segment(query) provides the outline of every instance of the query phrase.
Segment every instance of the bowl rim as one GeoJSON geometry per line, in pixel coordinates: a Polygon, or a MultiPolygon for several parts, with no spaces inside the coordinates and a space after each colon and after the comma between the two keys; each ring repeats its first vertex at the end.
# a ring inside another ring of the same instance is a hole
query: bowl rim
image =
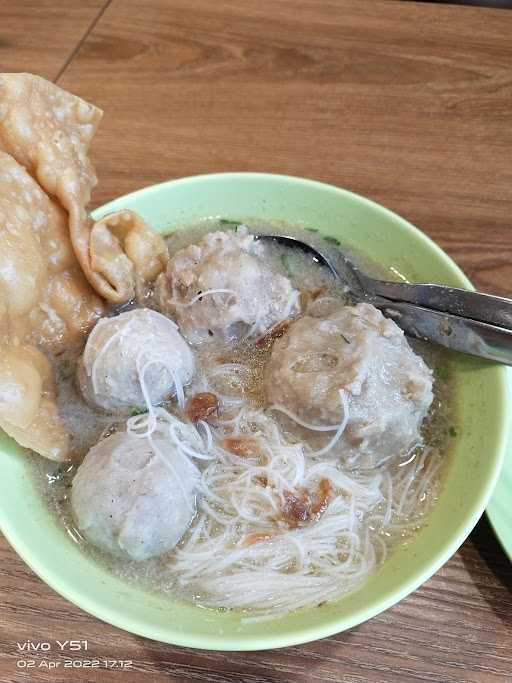
{"type": "MultiPolygon", "coordinates": [[[[226,637],[222,634],[203,634],[185,633],[171,626],[153,626],[142,618],[126,617],[108,607],[104,608],[95,598],[81,592],[80,586],[63,585],[58,573],[39,566],[31,555],[29,542],[0,522],[0,531],[22,559],[38,577],[63,597],[100,620],[139,636],[178,646],[200,649],[234,651],[247,651],[279,648],[301,644],[333,635],[356,626],[379,614],[402,600],[435,574],[459,548],[471,532],[483,513],[497,482],[506,451],[509,429],[507,414],[510,403],[506,367],[497,367],[499,373],[496,385],[500,405],[499,426],[496,451],[485,489],[472,502],[472,512],[459,526],[457,532],[444,542],[427,565],[399,589],[389,590],[369,607],[363,606],[345,615],[328,615],[325,623],[295,628],[282,634],[226,637]]],[[[228,172],[222,173],[202,174],[172,179],[144,187],[110,201],[94,209],[91,214],[95,220],[111,211],[117,210],[120,203],[154,193],[171,186],[211,182],[266,180],[274,182],[314,187],[322,191],[343,196],[367,206],[377,213],[388,217],[425,244],[451,272],[463,288],[474,289],[473,285],[456,263],[430,238],[418,228],[396,213],[374,201],[354,192],[326,183],[298,176],[256,172],[228,172]]]]}

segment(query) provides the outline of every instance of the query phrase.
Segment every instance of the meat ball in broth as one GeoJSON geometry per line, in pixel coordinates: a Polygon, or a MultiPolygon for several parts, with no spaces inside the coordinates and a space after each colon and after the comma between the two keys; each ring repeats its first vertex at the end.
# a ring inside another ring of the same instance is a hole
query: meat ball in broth
{"type": "Polygon", "coordinates": [[[433,400],[431,371],[420,357],[412,351],[401,329],[372,305],[360,304],[352,307],[340,307],[322,320],[307,315],[293,323],[286,334],[275,342],[265,373],[265,392],[267,401],[291,412],[303,421],[322,426],[341,424],[346,409],[348,420],[338,447],[345,462],[371,467],[377,465],[390,456],[405,453],[420,440],[420,427],[433,400]]]}
{"type": "Polygon", "coordinates": [[[102,318],[95,326],[89,337],[78,366],[78,381],[82,394],[89,404],[103,411],[118,414],[127,414],[134,409],[145,409],[147,400],[153,405],[158,405],[164,400],[176,394],[183,404],[183,386],[189,383],[195,370],[193,353],[173,322],[158,312],[145,308],[128,311],[112,318],[102,318]]]}
{"type": "Polygon", "coordinates": [[[264,259],[265,247],[251,236],[243,225],[235,232],[215,232],[207,234],[200,242],[177,252],[169,263],[166,277],[160,276],[159,286],[161,307],[179,322],[181,331],[190,342],[196,344],[215,338],[221,341],[258,337],[279,322],[298,312],[299,308],[299,293],[287,278],[275,272],[264,259]]]}
{"type": "Polygon", "coordinates": [[[195,514],[196,506],[196,490],[200,477],[199,471],[193,463],[179,453],[168,439],[156,434],[151,442],[125,432],[118,432],[102,440],[89,451],[74,477],[71,492],[71,504],[77,526],[90,543],[109,553],[138,561],[165,553],[176,545],[189,526],[195,514]],[[170,467],[166,462],[167,457],[172,462],[170,467]]]}

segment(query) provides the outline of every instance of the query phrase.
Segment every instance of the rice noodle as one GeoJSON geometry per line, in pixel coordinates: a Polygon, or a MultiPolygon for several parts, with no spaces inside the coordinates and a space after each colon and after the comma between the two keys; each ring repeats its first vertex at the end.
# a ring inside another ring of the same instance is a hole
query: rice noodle
{"type": "Polygon", "coordinates": [[[127,433],[147,440],[154,454],[158,456],[170,470],[177,482],[183,495],[183,501],[192,512],[193,506],[190,501],[182,478],[172,463],[172,457],[176,451],[180,457],[185,458],[190,465],[190,457],[196,458],[200,460],[209,460],[213,457],[204,452],[209,450],[210,436],[207,432],[207,442],[206,447],[200,434],[193,425],[184,423],[161,407],[156,407],[152,404],[145,378],[145,373],[150,366],[157,363],[162,363],[169,371],[173,377],[180,407],[184,408],[185,404],[183,386],[177,374],[168,363],[157,358],[152,358],[142,364],[143,351],[137,355],[136,365],[139,382],[146,406],[147,413],[129,418],[126,423],[127,433]],[[153,437],[156,431],[162,437],[161,442],[168,443],[167,438],[176,448],[171,450],[170,457],[163,453],[153,437]]]}
{"type": "Polygon", "coordinates": [[[305,421],[300,418],[295,414],[284,406],[280,404],[273,404],[269,406],[269,410],[273,410],[278,411],[284,414],[292,420],[301,426],[306,428],[312,431],[325,432],[332,431],[336,431],[339,429],[339,425],[314,425],[305,421]]]}
{"type": "MultiPolygon", "coordinates": [[[[443,465],[438,450],[422,446],[406,460],[393,456],[380,462],[380,466],[366,470],[344,457],[343,437],[351,416],[348,393],[340,388],[340,415],[338,424],[320,425],[309,423],[280,403],[263,408],[258,393],[258,366],[263,356],[251,359],[231,347],[227,362],[218,363],[218,346],[210,354],[198,349],[200,371],[186,391],[169,362],[143,353],[137,359],[137,372],[147,412],[130,418],[125,425],[129,433],[148,442],[157,457],[162,458],[185,490],[173,464],[180,457],[200,469],[196,515],[190,529],[171,554],[158,560],[165,568],[165,591],[178,591],[204,607],[243,610],[242,623],[263,621],[303,607],[313,607],[357,589],[386,558],[397,538],[404,540],[420,526],[429,501],[436,497],[439,468],[443,465]],[[157,363],[172,376],[178,404],[170,411],[152,405],[145,376],[149,367],[157,363]],[[194,425],[184,415],[185,399],[200,391],[214,393],[220,405],[219,418],[210,424],[202,419],[194,425]],[[295,520],[285,512],[291,498],[304,504],[307,514],[295,520]],[[251,447],[238,453],[229,451],[229,439],[250,440],[251,447]],[[281,413],[294,423],[285,432],[274,413],[281,413]],[[319,496],[324,481],[328,481],[328,494],[323,501],[319,496]],[[320,512],[311,512],[312,504],[321,499],[320,512]],[[326,442],[323,447],[315,447],[320,439],[326,442]],[[303,433],[296,425],[312,433],[303,433]]],[[[226,289],[212,289],[199,293],[187,302],[173,302],[180,306],[191,306],[206,296],[223,295],[226,306],[236,292],[226,289]]],[[[311,314],[330,304],[340,305],[339,296],[325,295],[309,305],[311,314]]],[[[294,314],[298,301],[298,292],[292,292],[285,308],[284,321],[294,314]]],[[[245,340],[251,339],[259,330],[259,310],[247,330],[245,340]]]]}
{"type": "Polygon", "coordinates": [[[206,435],[207,441],[206,449],[208,452],[211,450],[213,443],[213,439],[210,427],[207,422],[203,420],[199,420],[198,423],[204,430],[206,435]]]}
{"type": "Polygon", "coordinates": [[[330,451],[339,440],[343,434],[348,422],[349,416],[349,409],[347,400],[344,391],[340,389],[339,393],[343,408],[343,417],[337,429],[335,434],[325,447],[319,450],[313,452],[310,454],[318,457],[325,454],[330,451]]]}
{"type": "MultiPolygon", "coordinates": [[[[251,610],[250,620],[263,620],[298,608],[316,605],[356,589],[374,568],[384,560],[388,552],[385,529],[413,529],[417,527],[422,507],[418,500],[424,491],[433,484],[439,461],[428,457],[428,449],[407,467],[348,472],[322,458],[342,436],[349,417],[348,403],[344,391],[339,392],[344,415],[337,426],[319,426],[297,421],[300,425],[315,431],[336,431],[328,444],[319,451],[310,451],[301,443],[290,443],[275,421],[264,411],[244,403],[233,418],[219,422],[211,434],[208,453],[214,456],[203,469],[200,487],[200,508],[196,523],[173,555],[168,568],[169,575],[179,589],[194,597],[203,606],[251,610]],[[317,519],[290,528],[282,515],[287,493],[307,489],[312,496],[322,478],[330,480],[333,493],[323,514],[317,519]],[[256,445],[252,455],[243,458],[223,449],[223,440],[236,431],[243,438],[250,438],[256,445]],[[419,487],[412,485],[420,473],[425,482],[419,487]]],[[[271,406],[286,414],[290,412],[280,406],[271,406]]],[[[238,364],[232,364],[233,372],[239,372],[238,364]]]]}
{"type": "MultiPolygon", "coordinates": [[[[388,533],[405,533],[418,527],[421,516],[421,496],[434,485],[439,459],[429,457],[428,448],[406,466],[355,471],[345,470],[336,460],[326,461],[325,456],[341,438],[349,419],[349,406],[345,391],[339,390],[342,417],[337,425],[315,425],[307,423],[281,405],[270,406],[312,432],[335,432],[326,445],[315,452],[307,444],[291,442],[270,414],[240,398],[231,397],[237,407],[235,414],[217,422],[215,428],[201,420],[194,426],[165,410],[150,405],[144,374],[150,362],[140,360],[140,382],[149,413],[128,419],[127,430],[147,439],[154,449],[156,436],[164,436],[172,445],[175,455],[202,463],[197,516],[190,531],[168,559],[167,574],[172,584],[204,606],[251,610],[250,619],[266,619],[295,609],[319,604],[355,590],[388,554],[388,533]],[[317,517],[291,527],[283,514],[288,495],[301,496],[304,489],[313,497],[322,478],[329,480],[332,492],[323,512],[317,517]],[[224,441],[228,437],[250,439],[253,446],[247,456],[236,455],[225,448],[224,441]],[[421,474],[421,486],[414,485],[421,474]]],[[[221,378],[249,378],[251,373],[245,364],[231,362],[208,368],[207,376],[197,379],[197,385],[207,391],[221,378]]],[[[230,397],[222,395],[223,410],[231,410],[230,397]]],[[[171,463],[166,453],[156,453],[171,463]]]]}
{"type": "MultiPolygon", "coordinates": [[[[92,387],[95,394],[98,394],[98,386],[97,373],[99,364],[109,348],[113,345],[113,343],[123,338],[128,333],[134,319],[130,319],[128,323],[124,326],[120,326],[118,330],[110,337],[97,354],[91,368],[91,377],[92,387]]],[[[111,318],[104,318],[97,323],[90,336],[90,340],[102,327],[111,323],[111,318]]],[[[93,344],[88,344],[86,347],[86,353],[89,352],[93,348],[93,344]]]]}
{"type": "MultiPolygon", "coordinates": [[[[235,297],[238,295],[234,290],[230,289],[224,289],[220,288],[218,289],[214,289],[206,290],[200,293],[193,297],[190,301],[186,302],[173,301],[172,303],[177,306],[188,307],[192,305],[203,298],[203,297],[213,295],[219,293],[225,293],[235,297]]],[[[225,301],[229,300],[229,298],[225,301]]]]}
{"type": "Polygon", "coordinates": [[[351,529],[356,523],[356,511],[363,515],[380,502],[382,496],[379,486],[382,475],[376,474],[370,486],[352,479],[336,469],[315,461],[308,467],[302,444],[288,444],[275,422],[261,410],[243,410],[239,418],[243,430],[252,423],[251,438],[259,445],[263,457],[236,457],[222,449],[225,428],[213,433],[213,449],[217,457],[208,464],[202,473],[199,523],[176,553],[170,569],[181,587],[198,594],[203,605],[245,608],[264,608],[267,613],[275,614],[322,601],[330,596],[355,587],[374,566],[374,560],[367,561],[358,549],[356,535],[351,529]],[[296,490],[298,486],[311,486],[325,473],[331,474],[336,485],[341,484],[320,520],[298,529],[289,529],[283,521],[276,526],[275,519],[282,510],[284,492],[296,490]],[[267,531],[268,539],[248,546],[243,544],[243,539],[267,531]],[[345,547],[345,560],[339,563],[339,553],[345,547]],[[347,489],[352,493],[347,499],[347,489]]]}

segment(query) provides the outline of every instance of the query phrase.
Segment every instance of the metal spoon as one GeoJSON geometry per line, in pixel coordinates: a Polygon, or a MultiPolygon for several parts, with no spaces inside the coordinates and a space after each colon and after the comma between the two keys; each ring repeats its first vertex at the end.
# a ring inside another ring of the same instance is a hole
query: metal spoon
{"type": "Polygon", "coordinates": [[[366,275],[339,249],[321,250],[304,241],[283,233],[270,235],[262,234],[256,235],[256,239],[265,241],[272,240],[288,247],[298,248],[312,256],[315,261],[328,267],[336,279],[348,286],[351,293],[356,300],[369,302],[379,308],[408,334],[417,338],[437,343],[454,350],[506,364],[512,366],[512,299],[433,284],[414,284],[389,282],[375,279],[366,275]]]}

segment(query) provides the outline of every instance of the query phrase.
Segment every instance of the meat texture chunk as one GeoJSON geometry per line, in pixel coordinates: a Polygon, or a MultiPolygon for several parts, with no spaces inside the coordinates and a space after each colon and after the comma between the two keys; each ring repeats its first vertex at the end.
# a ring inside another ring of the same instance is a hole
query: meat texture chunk
{"type": "Polygon", "coordinates": [[[194,369],[194,358],[191,350],[173,322],[161,314],[146,308],[142,308],[126,312],[112,318],[101,318],[90,335],[78,366],[78,381],[82,394],[89,404],[107,412],[126,414],[135,409],[148,408],[147,404],[156,405],[176,394],[183,401],[183,388],[191,379],[194,369]]]}
{"type": "Polygon", "coordinates": [[[265,373],[265,392],[268,403],[283,406],[304,421],[322,426],[339,424],[343,418],[342,391],[348,408],[348,422],[339,445],[344,462],[372,466],[377,465],[389,456],[405,453],[419,441],[421,425],[432,402],[432,373],[421,357],[412,351],[401,329],[372,305],[360,304],[352,307],[341,307],[323,319],[306,316],[293,323],[287,333],[275,342],[265,373]]]}
{"type": "Polygon", "coordinates": [[[199,243],[178,251],[170,261],[165,279],[160,276],[159,297],[161,306],[178,322],[183,333],[190,342],[196,344],[215,338],[221,341],[259,337],[276,324],[299,311],[299,293],[287,278],[275,272],[264,258],[264,247],[242,226],[235,232],[215,232],[207,234],[199,243]]]}
{"type": "Polygon", "coordinates": [[[174,547],[188,528],[195,514],[196,506],[196,490],[200,476],[198,469],[187,459],[177,453],[168,440],[157,434],[151,442],[123,432],[118,432],[101,441],[91,449],[80,466],[73,480],[71,494],[71,504],[78,527],[88,540],[101,549],[115,555],[140,561],[166,552],[174,547]]]}

